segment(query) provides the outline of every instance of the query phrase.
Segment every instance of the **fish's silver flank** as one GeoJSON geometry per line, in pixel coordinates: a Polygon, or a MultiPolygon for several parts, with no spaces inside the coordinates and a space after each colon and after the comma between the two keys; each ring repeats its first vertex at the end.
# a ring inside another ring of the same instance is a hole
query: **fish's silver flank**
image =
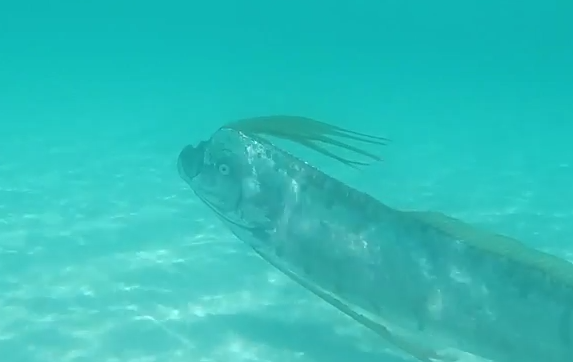
{"type": "Polygon", "coordinates": [[[515,240],[479,231],[464,223],[437,213],[405,212],[390,208],[367,194],[358,191],[329,176],[259,137],[224,127],[197,147],[188,146],[180,155],[178,165],[180,174],[196,194],[238,238],[245,242],[270,263],[320,297],[409,354],[423,361],[451,361],[467,352],[482,361],[511,362],[573,362],[573,269],[566,262],[527,248],[515,240]]]}

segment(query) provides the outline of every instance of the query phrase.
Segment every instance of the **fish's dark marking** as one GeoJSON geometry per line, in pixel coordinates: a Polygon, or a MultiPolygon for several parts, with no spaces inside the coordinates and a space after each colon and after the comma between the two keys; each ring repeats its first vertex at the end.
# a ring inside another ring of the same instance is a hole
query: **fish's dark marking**
{"type": "Polygon", "coordinates": [[[515,350],[514,346],[511,342],[510,338],[508,336],[502,335],[498,335],[497,341],[499,346],[503,350],[509,351],[511,354],[515,350]]]}
{"type": "Polygon", "coordinates": [[[426,307],[423,303],[421,303],[414,309],[416,309],[415,313],[415,317],[417,328],[420,331],[425,331],[426,327],[427,327],[428,311],[426,307]]]}
{"type": "Polygon", "coordinates": [[[358,205],[359,209],[361,209],[365,210],[365,216],[370,220],[376,220],[379,218],[380,214],[380,209],[379,205],[375,203],[370,200],[364,200],[360,202],[363,205],[358,205]]]}
{"type": "Polygon", "coordinates": [[[358,207],[363,207],[372,206],[370,205],[369,204],[368,199],[365,194],[364,194],[360,192],[352,192],[354,193],[348,195],[354,199],[354,201],[358,207]]]}
{"type": "Polygon", "coordinates": [[[303,262],[302,264],[302,268],[303,272],[307,275],[309,275],[311,271],[311,268],[308,262],[303,262]]]}
{"type": "Polygon", "coordinates": [[[422,332],[425,331],[426,327],[426,325],[425,321],[421,318],[417,318],[417,327],[418,331],[422,332]]]}
{"type": "MultiPolygon", "coordinates": [[[[313,262],[314,258],[308,257],[309,256],[308,254],[307,257],[302,258],[303,262],[302,261],[301,266],[303,271],[307,276],[312,275],[310,274],[314,272],[314,267],[313,262]]],[[[308,253],[309,251],[308,250],[306,251],[302,251],[305,252],[307,255],[308,253]]],[[[301,250],[297,251],[300,252],[301,252],[301,250]]]]}
{"type": "Polygon", "coordinates": [[[518,294],[521,299],[527,299],[529,298],[531,294],[530,289],[527,285],[528,284],[519,283],[515,283],[518,294]]]}
{"type": "MultiPolygon", "coordinates": [[[[298,182],[298,193],[300,194],[304,193],[308,191],[309,185],[307,181],[306,183],[303,179],[303,181],[298,182]]],[[[295,180],[297,179],[295,178],[294,178],[295,180]]]]}
{"type": "Polygon", "coordinates": [[[249,231],[253,237],[259,240],[264,241],[269,241],[271,237],[269,232],[266,228],[260,227],[256,227],[254,228],[250,228],[249,231]]]}
{"type": "Polygon", "coordinates": [[[340,273],[336,270],[334,269],[332,274],[333,274],[334,279],[333,282],[333,288],[335,293],[339,295],[341,295],[341,291],[343,288],[343,282],[341,278],[339,278],[340,273]]]}
{"type": "Polygon", "coordinates": [[[566,307],[562,314],[559,327],[559,333],[561,341],[565,348],[565,352],[568,357],[573,353],[573,344],[572,333],[571,329],[573,328],[572,317],[572,311],[571,307],[566,307]]]}
{"type": "Polygon", "coordinates": [[[514,287],[520,299],[528,299],[531,295],[532,291],[531,287],[531,283],[527,282],[524,278],[523,273],[512,273],[510,269],[505,272],[504,276],[505,275],[509,275],[510,280],[509,280],[514,287]]]}
{"type": "Polygon", "coordinates": [[[275,255],[280,258],[284,257],[285,253],[285,248],[284,243],[280,242],[276,244],[275,251],[275,255]]]}
{"type": "Polygon", "coordinates": [[[336,201],[336,196],[324,195],[324,199],[323,200],[325,209],[329,211],[333,209],[335,205],[336,201]]]}
{"type": "Polygon", "coordinates": [[[371,306],[373,311],[378,314],[381,310],[380,311],[380,307],[376,300],[372,299],[373,300],[369,300],[369,302],[371,306]]]}
{"type": "Polygon", "coordinates": [[[338,198],[338,193],[336,188],[334,184],[325,179],[322,185],[317,185],[322,193],[322,199],[324,203],[324,207],[328,210],[331,210],[334,206],[338,198]]]}
{"type": "Polygon", "coordinates": [[[331,186],[330,185],[328,178],[323,175],[319,173],[315,172],[314,174],[313,172],[313,180],[315,184],[316,187],[320,189],[327,189],[331,186]]]}

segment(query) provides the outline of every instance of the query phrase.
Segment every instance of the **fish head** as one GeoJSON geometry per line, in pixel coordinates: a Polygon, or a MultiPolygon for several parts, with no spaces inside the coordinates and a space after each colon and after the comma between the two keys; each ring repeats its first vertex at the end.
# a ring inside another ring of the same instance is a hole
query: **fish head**
{"type": "Polygon", "coordinates": [[[178,171],[180,176],[191,188],[201,200],[216,211],[228,213],[234,210],[241,196],[240,186],[246,167],[244,160],[235,150],[229,149],[224,143],[212,138],[210,140],[200,142],[197,146],[187,145],[181,151],[178,157],[178,171]]]}
{"type": "Polygon", "coordinates": [[[239,132],[227,129],[223,129],[216,132],[209,140],[201,142],[196,146],[188,145],[183,148],[178,157],[178,169],[180,177],[189,185],[199,199],[204,203],[231,227],[236,226],[251,229],[259,229],[269,222],[268,218],[269,208],[276,204],[277,193],[274,185],[276,178],[262,177],[262,175],[269,175],[272,170],[265,157],[265,150],[252,139],[239,132]]]}

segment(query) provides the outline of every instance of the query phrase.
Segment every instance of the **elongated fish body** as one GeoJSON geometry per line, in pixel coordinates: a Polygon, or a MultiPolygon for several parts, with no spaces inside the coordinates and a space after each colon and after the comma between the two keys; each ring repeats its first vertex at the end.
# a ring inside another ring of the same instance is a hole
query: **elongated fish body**
{"type": "Polygon", "coordinates": [[[477,230],[459,221],[437,213],[405,212],[390,208],[367,194],[357,191],[278,148],[265,139],[232,129],[223,128],[196,148],[189,146],[180,153],[179,172],[195,192],[219,217],[231,231],[270,263],[319,296],[359,322],[374,330],[418,359],[426,361],[455,360],[463,353],[468,353],[482,361],[511,362],[573,362],[573,269],[569,263],[526,247],[515,240],[477,230]]]}

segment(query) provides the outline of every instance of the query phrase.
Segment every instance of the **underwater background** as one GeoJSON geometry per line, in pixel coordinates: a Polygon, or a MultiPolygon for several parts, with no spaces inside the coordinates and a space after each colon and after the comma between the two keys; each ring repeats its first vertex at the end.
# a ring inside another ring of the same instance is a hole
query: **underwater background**
{"type": "Polygon", "coordinates": [[[176,158],[182,147],[204,139],[223,123],[245,117],[274,114],[302,115],[390,138],[392,142],[381,150],[385,160],[357,172],[311,154],[298,154],[332,175],[396,208],[439,211],[517,238],[530,245],[570,259],[573,247],[573,2],[565,0],[535,1],[399,1],[395,0],[319,1],[63,1],[1,2],[0,7],[0,358],[1,362],[294,361],[365,362],[402,361],[386,351],[381,339],[283,276],[228,233],[177,175],[176,158]]]}

